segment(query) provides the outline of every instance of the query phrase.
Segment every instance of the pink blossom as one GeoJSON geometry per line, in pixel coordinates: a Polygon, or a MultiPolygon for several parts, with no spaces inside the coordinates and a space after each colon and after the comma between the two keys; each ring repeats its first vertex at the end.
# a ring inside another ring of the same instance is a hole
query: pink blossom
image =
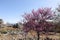
{"type": "Polygon", "coordinates": [[[54,16],[53,10],[52,12],[51,8],[40,8],[36,11],[32,10],[32,13],[31,14],[27,13],[24,17],[26,20],[27,21],[29,22],[25,23],[24,24],[24,30],[28,32],[28,31],[33,30],[40,31],[47,30],[53,26],[55,26],[53,24],[46,21],[46,20],[50,19],[49,20],[54,16]]]}

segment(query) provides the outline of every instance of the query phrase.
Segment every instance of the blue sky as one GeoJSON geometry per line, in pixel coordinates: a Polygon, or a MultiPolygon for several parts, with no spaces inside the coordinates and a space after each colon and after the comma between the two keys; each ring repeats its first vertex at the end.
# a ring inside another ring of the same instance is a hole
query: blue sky
{"type": "Polygon", "coordinates": [[[60,0],[0,0],[0,18],[4,20],[5,22],[14,23],[22,20],[22,15],[26,12],[31,12],[32,9],[36,9],[35,10],[42,7],[47,7],[56,8],[60,3],[59,4],[60,0]]]}

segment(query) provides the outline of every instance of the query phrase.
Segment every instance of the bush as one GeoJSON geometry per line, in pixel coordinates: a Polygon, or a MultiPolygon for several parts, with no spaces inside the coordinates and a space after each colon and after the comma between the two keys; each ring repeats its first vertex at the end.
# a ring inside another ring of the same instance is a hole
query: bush
{"type": "Polygon", "coordinates": [[[4,30],[3,30],[1,31],[0,31],[2,34],[6,34],[8,32],[4,30]]]}

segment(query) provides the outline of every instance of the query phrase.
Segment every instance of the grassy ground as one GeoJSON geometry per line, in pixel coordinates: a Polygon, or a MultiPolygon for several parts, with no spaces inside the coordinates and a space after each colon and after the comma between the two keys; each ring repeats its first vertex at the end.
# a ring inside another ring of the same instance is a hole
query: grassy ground
{"type": "MultiPolygon", "coordinates": [[[[20,34],[17,34],[18,35],[4,34],[4,32],[8,32],[9,29],[11,31],[11,30],[18,30],[10,27],[8,28],[7,26],[6,28],[0,28],[0,40],[14,40],[15,39],[16,40],[25,38],[26,37],[20,34]],[[3,33],[1,33],[2,31],[3,33]]],[[[47,35],[47,34],[40,34],[40,38],[41,40],[47,37],[52,38],[52,39],[56,39],[57,40],[57,39],[60,39],[60,33],[57,33],[53,35],[47,35]]],[[[30,38],[36,39],[34,37],[36,35],[37,36],[36,32],[35,31],[30,31],[26,36],[27,38],[30,37],[30,38]]],[[[27,40],[29,40],[27,39],[27,40]]],[[[36,37],[37,38],[37,37],[36,37]]],[[[37,40],[37,39],[36,40],[37,40]]]]}

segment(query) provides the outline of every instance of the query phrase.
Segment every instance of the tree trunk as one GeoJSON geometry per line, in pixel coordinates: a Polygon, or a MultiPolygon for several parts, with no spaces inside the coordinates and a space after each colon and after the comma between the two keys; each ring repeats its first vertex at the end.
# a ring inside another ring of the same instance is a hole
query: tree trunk
{"type": "Polygon", "coordinates": [[[38,31],[37,34],[37,38],[38,36],[37,40],[41,39],[40,38],[39,35],[40,35],[38,31]]]}

